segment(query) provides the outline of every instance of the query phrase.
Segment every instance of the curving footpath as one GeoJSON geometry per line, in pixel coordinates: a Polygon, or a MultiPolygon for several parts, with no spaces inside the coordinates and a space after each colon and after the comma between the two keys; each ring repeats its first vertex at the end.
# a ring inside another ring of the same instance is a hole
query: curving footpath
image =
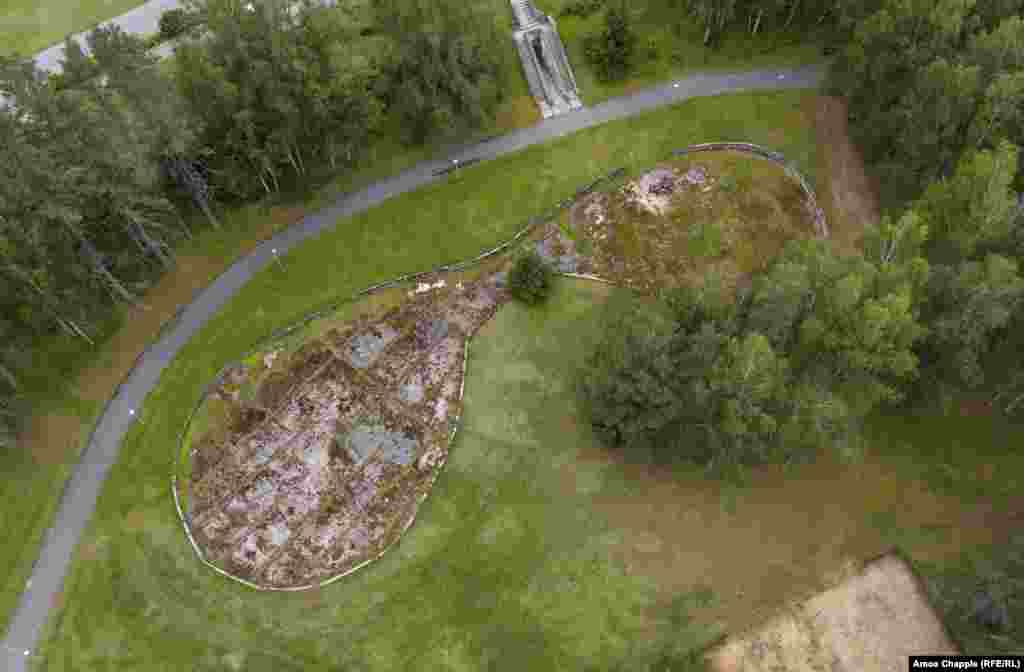
{"type": "Polygon", "coordinates": [[[445,159],[422,162],[411,169],[339,199],[330,207],[308,216],[238,260],[205,289],[181,313],[175,324],[146,349],[99,419],[79,464],[67,483],[53,524],[44,537],[39,556],[25,590],[22,594],[3,643],[0,668],[8,672],[25,672],[70,564],[73,552],[91,516],[107,474],[117,459],[120,442],[135,418],[134,412],[155,385],[166,365],[192,336],[254,275],[274,261],[273,248],[282,253],[334,226],[340,219],[366,210],[387,199],[418,188],[435,180],[442,170],[453,164],[494,158],[574,132],[693,97],[714,95],[722,93],[774,89],[815,88],[823,81],[825,69],[822,65],[794,69],[696,75],[683,80],[655,87],[540,122],[534,126],[455,150],[445,159]]]}

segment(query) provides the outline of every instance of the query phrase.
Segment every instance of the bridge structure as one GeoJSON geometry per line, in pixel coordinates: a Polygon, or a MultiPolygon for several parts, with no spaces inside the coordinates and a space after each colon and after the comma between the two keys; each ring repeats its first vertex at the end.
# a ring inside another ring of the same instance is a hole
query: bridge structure
{"type": "Polygon", "coordinates": [[[549,118],[583,107],[570,63],[553,18],[540,12],[530,0],[510,0],[515,20],[513,35],[531,93],[539,107],[543,118],[549,118]]]}

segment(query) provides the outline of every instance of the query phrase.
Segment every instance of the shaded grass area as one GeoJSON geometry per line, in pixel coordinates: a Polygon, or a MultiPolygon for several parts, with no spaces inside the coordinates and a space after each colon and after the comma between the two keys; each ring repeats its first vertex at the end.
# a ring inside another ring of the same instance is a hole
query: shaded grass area
{"type": "Polygon", "coordinates": [[[916,570],[925,577],[931,599],[954,636],[962,652],[967,655],[1018,654],[1024,650],[1024,629],[1021,625],[1024,620],[1024,534],[1018,534],[1002,543],[966,550],[959,563],[944,565],[922,562],[916,563],[916,570]],[[1006,602],[1010,623],[1009,630],[993,630],[982,626],[973,618],[977,592],[982,589],[994,592],[1006,602]]]}
{"type": "Polygon", "coordinates": [[[45,414],[45,435],[31,437],[31,443],[47,450],[37,454],[18,450],[4,451],[0,456],[0,472],[4,476],[0,483],[0,524],[8,541],[0,546],[0,567],[4,578],[0,593],[0,632],[5,628],[37,556],[37,552],[47,525],[56,513],[64,483],[70,475],[87,440],[94,418],[101,407],[100,403],[80,401],[76,403],[52,404],[45,414]]]}
{"type": "MultiPolygon", "coordinates": [[[[113,547],[117,552],[150,553],[150,542],[137,538],[131,543],[119,538],[122,518],[135,510],[153,520],[152,533],[178,555],[160,560],[185,569],[193,564],[183,535],[176,525],[166,482],[177,447],[176,438],[201,390],[223,364],[239,356],[277,328],[337,297],[346,296],[375,282],[473,256],[512,235],[530,215],[545,209],[597,175],[624,164],[628,169],[651,164],[694,137],[712,140],[740,137],[768,145],[781,127],[788,129],[783,146],[773,145],[794,159],[805,174],[812,174],[813,147],[810,131],[800,110],[803,92],[724,96],[695,100],[585,131],[465,170],[444,182],[398,197],[370,211],[338,223],[336,228],[285,257],[285,274],[273,265],[252,280],[172,361],[143,408],[148,421],[130,432],[96,510],[93,525],[81,547],[65,589],[67,608],[58,612],[51,669],[59,669],[83,635],[77,629],[86,628],[88,640],[111,627],[130,639],[132,613],[120,615],[110,602],[110,582],[128,581],[120,567],[90,562],[87,557],[113,547]],[[112,611],[106,625],[88,619],[96,609],[112,611]]],[[[229,591],[216,598],[223,601],[234,590],[194,569],[203,587],[191,586],[186,592],[229,591]]],[[[196,631],[177,641],[173,636],[153,650],[193,650],[196,631]]],[[[125,650],[117,669],[131,669],[132,656],[125,650]]],[[[184,621],[201,620],[202,604],[192,603],[196,611],[184,621]]],[[[231,249],[230,232],[217,236],[226,251],[231,249]]],[[[97,650],[86,644],[81,656],[98,655],[97,650]]],[[[245,211],[257,222],[259,207],[245,211]]]]}
{"type": "MultiPolygon", "coordinates": [[[[1024,457],[1019,448],[1024,444],[1024,419],[1013,419],[985,409],[979,402],[990,397],[994,384],[970,394],[947,390],[943,393],[928,394],[908,409],[879,411],[871,418],[866,430],[873,444],[884,446],[895,474],[927,484],[927,488],[955,499],[967,511],[970,523],[989,533],[976,543],[956,543],[943,554],[918,554],[912,558],[915,569],[925,581],[931,600],[964,654],[1020,653],[1024,648],[1024,537],[1021,533],[1021,523],[1024,519],[1024,497],[1021,492],[1024,457]],[[983,589],[1005,601],[1010,619],[1010,629],[1000,631],[986,628],[975,619],[976,595],[983,589]]],[[[898,511],[880,512],[873,522],[890,543],[905,548],[927,545],[934,547],[958,538],[952,520],[936,520],[933,524],[919,527],[900,527],[898,511]]],[[[1015,356],[1011,349],[993,352],[986,362],[996,382],[1001,358],[1015,356]]]]}
{"type": "Polygon", "coordinates": [[[572,16],[560,17],[559,13],[570,0],[538,0],[535,4],[543,11],[556,19],[558,31],[567,51],[582,100],[587,106],[663,81],[684,76],[697,71],[709,71],[741,68],[797,66],[821,62],[824,36],[819,34],[763,30],[753,37],[742,30],[732,30],[725,34],[719,46],[713,49],[702,46],[704,28],[684,8],[668,0],[637,0],[627,3],[634,31],[637,36],[635,66],[627,78],[617,82],[602,82],[584,56],[584,37],[603,29],[603,13],[599,11],[586,18],[572,16]]]}

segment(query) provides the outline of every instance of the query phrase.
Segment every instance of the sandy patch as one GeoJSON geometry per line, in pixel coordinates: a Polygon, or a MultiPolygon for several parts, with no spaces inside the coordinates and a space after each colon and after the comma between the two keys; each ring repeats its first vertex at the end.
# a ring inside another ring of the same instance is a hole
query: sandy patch
{"type": "Polygon", "coordinates": [[[711,651],[707,657],[716,672],[788,670],[792,672],[846,670],[861,672],[895,672],[905,670],[908,656],[914,654],[954,654],[958,652],[939,618],[929,603],[923,586],[906,562],[894,554],[888,554],[867,564],[861,572],[779,616],[763,627],[751,633],[731,638],[711,651]]]}

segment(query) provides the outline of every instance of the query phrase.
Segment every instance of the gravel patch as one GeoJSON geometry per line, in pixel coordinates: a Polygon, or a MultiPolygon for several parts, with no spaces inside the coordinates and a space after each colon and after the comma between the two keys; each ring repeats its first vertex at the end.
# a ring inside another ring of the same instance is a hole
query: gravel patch
{"type": "Polygon", "coordinates": [[[379,450],[382,458],[387,461],[404,466],[412,463],[418,444],[417,440],[402,433],[389,431],[382,425],[358,425],[347,435],[349,452],[356,464],[362,465],[370,455],[379,450]]]}

